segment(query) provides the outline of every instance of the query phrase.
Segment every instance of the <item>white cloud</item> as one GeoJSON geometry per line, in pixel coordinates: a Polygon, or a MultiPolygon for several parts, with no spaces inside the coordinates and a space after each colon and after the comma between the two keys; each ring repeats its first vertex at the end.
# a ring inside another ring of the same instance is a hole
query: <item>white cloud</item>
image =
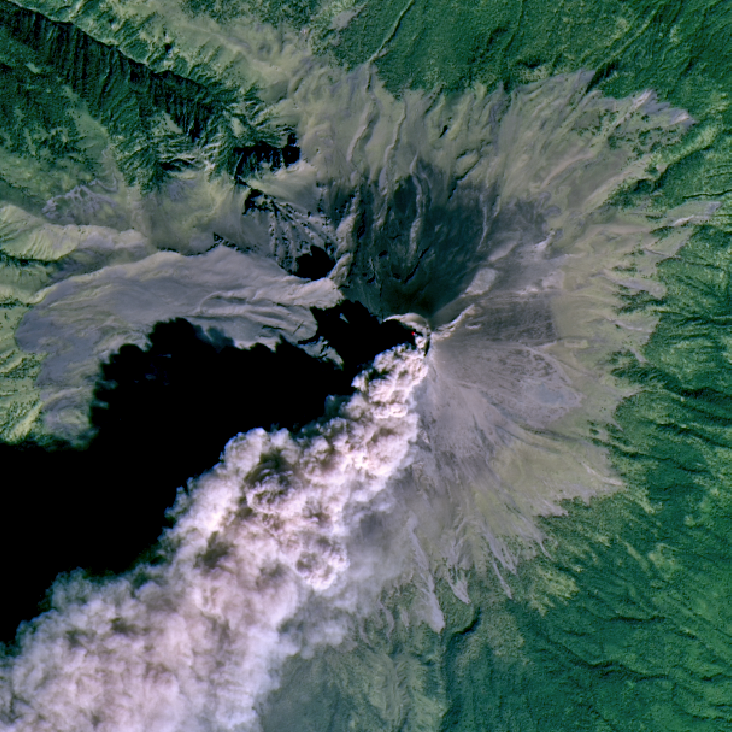
{"type": "Polygon", "coordinates": [[[23,636],[18,659],[5,662],[0,672],[0,716],[7,721],[2,728],[16,732],[113,732],[190,732],[245,729],[256,726],[255,701],[273,685],[278,662],[298,648],[279,632],[280,624],[291,616],[311,592],[323,592],[339,579],[350,563],[345,544],[358,507],[366,507],[399,468],[416,433],[417,417],[411,406],[412,391],[425,375],[423,350],[400,347],[378,357],[376,366],[384,375],[371,381],[364,374],[355,381],[359,389],[336,417],[307,437],[294,437],[284,431],[269,434],[259,429],[231,440],[219,465],[180,494],[173,511],[178,521],[164,539],[170,553],[165,564],[113,580],[93,583],[77,574],[54,585],[53,610],[39,617],[23,636]]]}

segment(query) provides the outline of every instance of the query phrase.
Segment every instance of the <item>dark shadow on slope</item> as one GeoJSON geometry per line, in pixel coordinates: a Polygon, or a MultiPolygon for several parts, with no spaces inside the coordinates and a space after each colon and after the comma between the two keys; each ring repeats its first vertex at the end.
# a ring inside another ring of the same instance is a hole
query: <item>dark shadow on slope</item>
{"type": "Polygon", "coordinates": [[[290,133],[284,146],[277,146],[264,141],[258,141],[251,145],[242,147],[235,147],[232,152],[232,157],[237,160],[234,172],[234,178],[237,183],[245,183],[255,173],[266,167],[276,170],[296,163],[300,157],[300,152],[295,135],[290,133]]]}
{"type": "Polygon", "coordinates": [[[297,258],[294,274],[299,277],[314,280],[320,279],[327,276],[332,270],[336,263],[325,250],[320,247],[312,246],[310,251],[297,258]]]}
{"type": "Polygon", "coordinates": [[[167,522],[165,511],[175,500],[177,488],[215,465],[230,437],[256,427],[297,429],[323,416],[328,395],[350,395],[352,379],[379,353],[400,343],[414,343],[409,330],[392,320],[381,324],[361,304],[347,302],[331,310],[312,310],[318,322],[318,335],[341,355],[342,365],[313,357],[295,345],[281,341],[273,352],[261,344],[249,350],[236,349],[231,340],[215,331],[207,335],[183,319],[157,324],[149,336],[150,345],[146,350],[126,344],[103,366],[90,417],[96,435],[83,450],[59,442],[0,444],[0,463],[3,467],[0,545],[3,558],[4,601],[0,606],[0,639],[11,641],[20,622],[36,616],[47,589],[60,573],[81,567],[94,577],[124,571],[144,557],[155,562],[154,546],[167,522]]]}
{"type": "MultiPolygon", "coordinates": [[[[428,319],[463,292],[495,244],[484,210],[495,197],[495,192],[480,190],[450,179],[424,161],[418,160],[411,176],[394,183],[394,188],[385,198],[377,183],[365,182],[358,192],[353,231],[353,256],[349,274],[343,289],[348,298],[364,303],[372,312],[382,316],[395,313],[415,312],[428,319]]],[[[327,214],[336,224],[350,208],[337,186],[333,186],[324,207],[327,214]]]]}

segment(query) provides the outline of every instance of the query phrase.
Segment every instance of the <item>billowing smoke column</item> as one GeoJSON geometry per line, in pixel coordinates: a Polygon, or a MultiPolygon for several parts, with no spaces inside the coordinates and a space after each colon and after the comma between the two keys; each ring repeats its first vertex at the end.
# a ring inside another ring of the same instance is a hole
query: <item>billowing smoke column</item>
{"type": "Polygon", "coordinates": [[[150,560],[165,524],[165,511],[172,505],[179,487],[215,466],[231,436],[257,428],[297,432],[313,421],[327,419],[354,390],[353,380],[360,372],[372,368],[375,356],[401,344],[415,344],[409,328],[395,319],[380,322],[361,305],[345,301],[334,308],[313,311],[318,327],[316,334],[299,347],[283,339],[272,349],[260,343],[250,349],[236,349],[231,339],[204,332],[182,318],[154,325],[146,349],[127,343],[100,368],[91,409],[90,438],[82,444],[30,439],[14,445],[0,444],[0,462],[8,475],[23,475],[24,491],[4,491],[0,496],[0,512],[15,519],[0,535],[0,555],[15,557],[5,569],[6,582],[16,588],[0,607],[0,640],[13,640],[18,624],[39,614],[39,603],[59,573],[81,568],[96,577],[128,570],[145,555],[150,560]],[[321,344],[339,360],[311,355],[305,350],[321,344]],[[100,491],[100,476],[104,476],[104,489],[100,491]]]}
{"type": "Polygon", "coordinates": [[[19,657],[3,667],[0,686],[3,728],[16,732],[103,731],[169,732],[242,729],[255,723],[254,703],[273,683],[270,675],[277,661],[298,650],[277,632],[309,594],[331,587],[349,566],[345,545],[352,523],[399,468],[416,433],[418,419],[412,408],[412,392],[425,376],[424,356],[426,337],[418,336],[418,347],[400,346],[376,358],[376,378],[363,374],[356,380],[357,392],[333,419],[297,439],[284,430],[272,433],[256,430],[231,440],[221,463],[180,495],[172,511],[178,520],[163,540],[169,560],[161,567],[143,567],[126,577],[96,585],[77,577],[55,585],[51,610],[26,629],[19,657]]]}

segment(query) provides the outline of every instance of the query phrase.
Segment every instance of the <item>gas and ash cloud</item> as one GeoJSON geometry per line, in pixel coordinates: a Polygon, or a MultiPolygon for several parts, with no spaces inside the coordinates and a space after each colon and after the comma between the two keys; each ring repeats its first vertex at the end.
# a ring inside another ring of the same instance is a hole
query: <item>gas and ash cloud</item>
{"type": "MultiPolygon", "coordinates": [[[[623,213],[606,205],[613,189],[664,168],[654,145],[677,140],[692,123],[685,113],[658,103],[649,91],[619,101],[588,90],[589,73],[562,76],[506,92],[476,87],[454,98],[408,90],[398,99],[387,92],[370,66],[347,71],[329,66],[296,44],[267,43],[227,44],[261,75],[272,120],[297,132],[302,155],[297,164],[259,176],[255,185],[265,203],[243,215],[246,194],[204,168],[179,175],[164,195],[146,199],[122,188],[103,194],[125,213],[131,227],[121,231],[104,222],[54,224],[24,218],[8,206],[0,211],[2,248],[16,256],[58,261],[50,287],[41,278],[9,281],[6,291],[29,309],[17,333],[26,351],[51,351],[44,361],[37,413],[46,430],[81,429],[88,373],[122,341],[142,337],[152,321],[177,316],[215,320],[218,330],[241,343],[259,339],[264,327],[286,336],[314,329],[307,307],[350,296],[382,316],[412,313],[406,320],[432,335],[429,349],[400,347],[380,357],[378,378],[360,377],[358,392],[336,417],[307,436],[257,431],[232,439],[220,464],[180,496],[174,511],[178,523],[164,538],[167,562],[94,584],[77,575],[55,584],[52,610],[26,629],[17,657],[3,661],[0,710],[3,728],[20,732],[107,730],[234,730],[257,725],[254,704],[274,684],[277,663],[300,647],[278,630],[312,594],[348,597],[378,592],[383,582],[411,580],[423,586],[424,607],[414,611],[438,630],[444,622],[432,591],[435,575],[445,577],[461,600],[469,601],[464,573],[469,567],[504,573],[516,567],[510,539],[543,540],[533,519],[562,511],[560,500],[618,489],[601,450],[586,439],[589,420],[607,421],[624,391],[609,374],[608,356],[620,348],[638,348],[654,323],[617,316],[616,286],[650,289],[654,265],[684,243],[685,223],[710,213],[693,207],[650,220],[643,212],[623,213]],[[377,495],[388,496],[392,559],[379,566],[362,557],[352,529],[377,495]],[[328,278],[308,284],[275,271],[315,244],[338,261],[328,278]],[[204,253],[215,232],[236,245],[204,253]],[[632,260],[635,273],[613,269],[632,260]]],[[[25,417],[8,434],[30,427],[25,417]]]]}
{"type": "Polygon", "coordinates": [[[339,415],[306,437],[255,430],[230,441],[220,465],[180,494],[172,512],[179,520],[164,538],[170,560],[159,568],[142,568],[130,576],[96,585],[76,576],[55,585],[51,610],[25,630],[19,657],[2,670],[3,720],[7,729],[39,732],[64,730],[225,730],[255,723],[254,701],[273,684],[270,674],[277,661],[298,650],[277,632],[311,592],[327,590],[349,566],[345,543],[351,525],[401,465],[416,434],[417,417],[411,405],[413,389],[425,375],[424,349],[400,346],[376,358],[377,378],[357,377],[357,393],[344,406],[339,415]]]}

